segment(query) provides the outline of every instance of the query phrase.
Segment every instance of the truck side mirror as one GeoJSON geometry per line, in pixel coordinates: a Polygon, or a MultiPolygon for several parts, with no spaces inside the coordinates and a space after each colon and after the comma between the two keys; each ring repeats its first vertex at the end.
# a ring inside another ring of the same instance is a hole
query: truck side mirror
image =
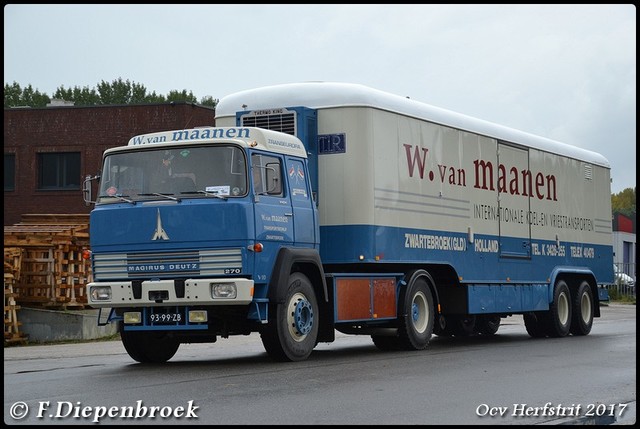
{"type": "Polygon", "coordinates": [[[92,181],[100,179],[100,171],[95,176],[87,175],[85,177],[82,188],[83,199],[87,207],[91,204],[96,204],[92,197],[92,181]]]}

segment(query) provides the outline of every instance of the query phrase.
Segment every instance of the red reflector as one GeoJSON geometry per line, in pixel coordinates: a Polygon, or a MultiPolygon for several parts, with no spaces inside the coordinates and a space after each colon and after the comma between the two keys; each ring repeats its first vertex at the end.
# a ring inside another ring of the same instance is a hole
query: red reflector
{"type": "Polygon", "coordinates": [[[263,247],[262,243],[257,243],[253,246],[253,250],[258,253],[263,251],[263,247]]]}

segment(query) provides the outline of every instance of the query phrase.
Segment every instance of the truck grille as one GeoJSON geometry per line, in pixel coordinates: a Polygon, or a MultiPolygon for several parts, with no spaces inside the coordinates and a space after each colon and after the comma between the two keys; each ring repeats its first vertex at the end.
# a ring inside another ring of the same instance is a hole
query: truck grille
{"type": "Polygon", "coordinates": [[[290,112],[285,109],[267,109],[246,114],[241,117],[242,125],[247,126],[258,127],[271,130],[283,132],[292,135],[296,136],[296,129],[295,112],[290,112]]]}
{"type": "Polygon", "coordinates": [[[242,252],[240,248],[229,249],[174,252],[160,252],[146,253],[140,252],[94,255],[94,261],[93,274],[96,281],[111,279],[161,277],[172,276],[217,276],[232,273],[240,273],[242,269],[242,252]]]}

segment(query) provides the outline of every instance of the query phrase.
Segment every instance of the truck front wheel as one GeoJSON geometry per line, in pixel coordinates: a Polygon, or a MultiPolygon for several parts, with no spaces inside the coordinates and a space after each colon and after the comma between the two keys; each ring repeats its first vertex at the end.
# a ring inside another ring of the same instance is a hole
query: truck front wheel
{"type": "Polygon", "coordinates": [[[163,363],[171,359],[175,354],[179,348],[180,342],[164,333],[157,332],[125,331],[121,323],[120,328],[120,334],[123,345],[125,349],[131,358],[140,363],[163,363]]]}
{"type": "Polygon", "coordinates": [[[319,310],[314,290],[308,278],[303,273],[292,273],[289,279],[288,289],[283,303],[279,303],[270,308],[269,323],[261,330],[261,338],[264,348],[271,358],[280,361],[301,361],[306,359],[311,353],[317,342],[319,319],[318,321],[319,310]]]}

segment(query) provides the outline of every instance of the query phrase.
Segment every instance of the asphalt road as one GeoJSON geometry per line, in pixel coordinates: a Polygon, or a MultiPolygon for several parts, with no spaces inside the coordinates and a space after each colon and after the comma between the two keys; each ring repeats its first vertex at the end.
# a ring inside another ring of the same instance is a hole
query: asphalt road
{"type": "Polygon", "coordinates": [[[379,352],[368,337],[338,334],[335,343],[319,345],[307,361],[294,363],[275,363],[268,358],[257,335],[220,339],[216,344],[184,344],[173,359],[165,365],[141,366],[129,357],[119,341],[8,347],[4,349],[4,424],[140,424],[295,425],[326,424],[364,425],[453,424],[477,425],[532,424],[634,424],[636,416],[636,306],[611,304],[602,308],[603,317],[595,319],[589,336],[554,339],[532,339],[526,334],[520,315],[506,319],[495,337],[449,338],[435,337],[427,350],[416,352],[379,352]]]}

